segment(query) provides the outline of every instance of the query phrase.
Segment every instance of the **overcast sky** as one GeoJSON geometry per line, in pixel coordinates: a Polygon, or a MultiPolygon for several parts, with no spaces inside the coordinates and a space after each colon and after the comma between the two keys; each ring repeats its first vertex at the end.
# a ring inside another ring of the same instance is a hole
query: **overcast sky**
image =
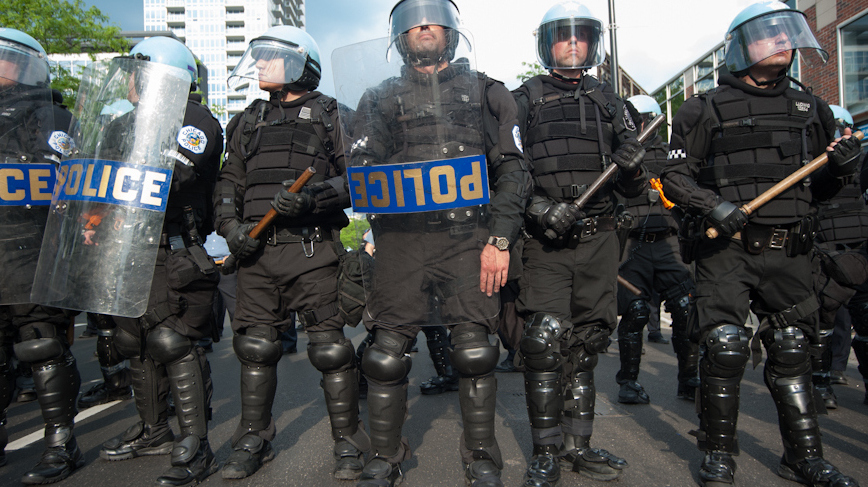
{"type": "MultiPolygon", "coordinates": [[[[755,0],[615,0],[620,65],[650,93],[720,42],[735,15],[755,0]]],[[[521,62],[535,62],[535,40],[532,34],[547,10],[557,2],[549,0],[536,1],[520,0],[456,0],[465,26],[474,36],[477,68],[504,82],[511,90],[519,85],[515,75],[523,71],[521,62]]],[[[388,35],[388,15],[397,0],[306,0],[306,28],[319,44],[324,71],[320,90],[333,96],[334,86],[331,74],[331,53],[335,48],[388,35]]],[[[96,5],[124,30],[141,30],[143,25],[142,0],[84,0],[87,5],[96,5]]],[[[583,2],[604,24],[608,24],[608,0],[587,0],[583,2]]],[[[610,48],[608,34],[605,45],[610,48]]]]}

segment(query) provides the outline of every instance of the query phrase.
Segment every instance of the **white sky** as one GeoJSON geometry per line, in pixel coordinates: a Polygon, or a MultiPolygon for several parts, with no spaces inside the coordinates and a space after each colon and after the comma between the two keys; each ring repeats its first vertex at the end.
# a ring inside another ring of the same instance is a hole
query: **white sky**
{"type": "MultiPolygon", "coordinates": [[[[651,92],[720,42],[736,14],[756,0],[615,0],[619,65],[646,90],[651,92]]],[[[502,81],[512,90],[518,86],[516,75],[523,71],[521,62],[536,62],[534,31],[547,10],[558,2],[547,0],[537,2],[526,0],[456,0],[464,25],[474,36],[477,68],[502,81]]],[[[388,15],[398,0],[306,0],[307,31],[316,39],[320,48],[324,71],[320,91],[333,95],[334,85],[331,73],[331,53],[335,48],[388,35],[388,15]]],[[[604,24],[608,24],[608,0],[584,0],[585,4],[604,24]]],[[[608,32],[605,41],[608,52],[610,47],[608,32]]]]}

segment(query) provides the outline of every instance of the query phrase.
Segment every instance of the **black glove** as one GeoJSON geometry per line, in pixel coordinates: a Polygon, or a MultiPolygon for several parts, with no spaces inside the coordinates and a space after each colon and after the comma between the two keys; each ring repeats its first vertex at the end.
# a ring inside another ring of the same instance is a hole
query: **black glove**
{"type": "Polygon", "coordinates": [[[729,237],[742,230],[748,219],[747,215],[739,208],[729,201],[723,201],[714,208],[707,216],[709,222],[718,232],[720,236],[729,237]]]}
{"type": "Polygon", "coordinates": [[[249,233],[255,225],[255,223],[243,224],[235,220],[226,223],[225,240],[230,251],[239,261],[244,259],[255,253],[260,244],[260,240],[249,237],[249,233]]]}
{"type": "Polygon", "coordinates": [[[636,138],[629,138],[622,142],[616,151],[612,154],[611,159],[625,175],[633,176],[642,164],[646,152],[636,138]]]}
{"type": "Polygon", "coordinates": [[[829,160],[829,172],[836,177],[845,177],[853,175],[860,159],[861,151],[861,141],[855,137],[852,136],[839,140],[832,151],[827,152],[829,160]]]}
{"type": "Polygon", "coordinates": [[[272,203],[273,208],[282,216],[292,218],[297,217],[309,212],[314,208],[315,204],[310,192],[307,188],[302,188],[300,192],[296,193],[291,193],[287,190],[295,183],[294,179],[287,180],[282,183],[284,187],[278,194],[276,194],[272,203]]]}
{"type": "Polygon", "coordinates": [[[542,227],[553,230],[558,236],[566,234],[577,221],[582,214],[573,204],[559,203],[548,207],[541,217],[542,227]]]}

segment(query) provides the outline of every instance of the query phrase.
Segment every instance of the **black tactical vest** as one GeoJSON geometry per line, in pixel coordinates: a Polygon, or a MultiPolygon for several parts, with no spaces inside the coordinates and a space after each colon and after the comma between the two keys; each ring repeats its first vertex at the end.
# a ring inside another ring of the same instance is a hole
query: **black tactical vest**
{"type": "MultiPolygon", "coordinates": [[[[283,180],[297,179],[306,168],[313,167],[317,171],[308,184],[325,181],[334,148],[333,142],[325,134],[334,129],[333,124],[325,109],[331,99],[325,95],[313,96],[300,105],[281,109],[266,101],[258,101],[247,108],[233,136],[240,138],[247,169],[246,190],[244,197],[244,221],[259,220],[270,210],[273,198],[282,188],[283,180]]],[[[304,219],[296,219],[293,223],[303,227],[308,224],[304,219]]]]}
{"type": "Polygon", "coordinates": [[[820,230],[816,238],[816,241],[833,244],[856,244],[864,242],[868,237],[868,214],[859,181],[855,181],[854,183],[846,186],[830,201],[821,204],[819,212],[820,222],[820,230]]]}
{"type": "Polygon", "coordinates": [[[402,77],[388,80],[377,93],[382,119],[387,123],[383,133],[392,137],[377,137],[386,146],[375,148],[375,152],[386,155],[389,163],[431,160],[434,155],[444,159],[471,155],[484,154],[484,143],[482,115],[482,102],[486,81],[482,75],[468,69],[462,64],[454,63],[435,75],[420,73],[414,70],[406,70],[402,77]]]}
{"type": "MultiPolygon", "coordinates": [[[[583,193],[585,189],[599,177],[609,163],[612,152],[612,142],[616,140],[617,134],[615,124],[624,118],[624,106],[605,84],[597,84],[595,79],[586,76],[581,85],[577,85],[578,92],[565,90],[541,81],[538,76],[526,82],[529,92],[529,122],[525,138],[525,150],[531,161],[535,193],[549,197],[559,202],[572,201],[583,193]]],[[[587,215],[596,215],[611,207],[612,191],[598,191],[585,207],[587,215]]]]}
{"type": "MultiPolygon", "coordinates": [[[[634,228],[644,227],[647,231],[659,231],[669,228],[677,230],[678,224],[665,207],[660,197],[653,194],[651,187],[638,197],[626,199],[625,203],[626,209],[634,216],[634,228]]],[[[666,164],[668,152],[668,143],[663,142],[659,134],[649,143],[645,144],[646,152],[643,162],[649,179],[658,178],[666,164]]]]}
{"type": "MultiPolygon", "coordinates": [[[[815,144],[812,131],[817,117],[816,100],[811,94],[787,88],[780,96],[760,97],[725,85],[702,96],[713,119],[711,143],[706,165],[700,169],[698,181],[702,187],[716,189],[724,199],[740,207],[764,192],[809,161],[815,144]]],[[[811,212],[812,194],[808,183],[804,181],[795,185],[756,211],[750,219],[756,223],[779,224],[795,222],[811,212]]]]}

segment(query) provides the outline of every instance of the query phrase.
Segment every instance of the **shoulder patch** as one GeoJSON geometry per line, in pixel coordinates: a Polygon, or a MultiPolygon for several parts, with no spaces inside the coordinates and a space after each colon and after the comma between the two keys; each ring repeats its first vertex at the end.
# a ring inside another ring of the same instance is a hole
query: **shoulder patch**
{"type": "Polygon", "coordinates": [[[74,143],[71,137],[66,133],[62,131],[53,131],[48,140],[49,146],[57,152],[65,156],[69,156],[74,147],[74,143]]]}
{"type": "Polygon", "coordinates": [[[669,150],[667,159],[671,160],[676,159],[684,159],[686,158],[686,154],[683,149],[677,149],[673,150],[669,150]]]}
{"type": "Polygon", "coordinates": [[[624,117],[624,123],[626,128],[631,131],[636,131],[637,129],[635,124],[625,104],[623,107],[624,117]]]}
{"type": "Polygon", "coordinates": [[[204,152],[207,145],[207,137],[203,131],[193,126],[188,125],[183,127],[180,131],[178,137],[178,142],[181,147],[195,154],[201,154],[204,152]]]}
{"type": "Polygon", "coordinates": [[[523,149],[522,145],[520,129],[517,125],[514,125],[513,130],[512,128],[512,133],[516,147],[520,150],[519,151],[523,153],[523,149]]]}

